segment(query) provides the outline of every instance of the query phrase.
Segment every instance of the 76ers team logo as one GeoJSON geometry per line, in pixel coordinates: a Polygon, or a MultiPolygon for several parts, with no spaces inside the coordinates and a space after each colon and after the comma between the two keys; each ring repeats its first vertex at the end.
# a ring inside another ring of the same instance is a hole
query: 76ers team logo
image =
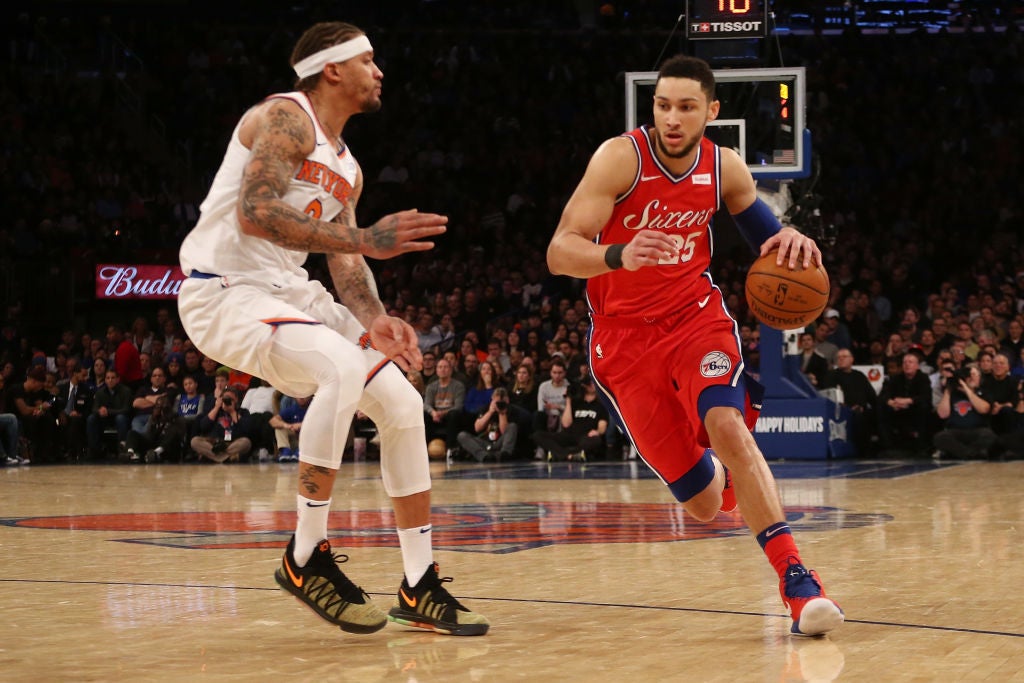
{"type": "Polygon", "coordinates": [[[725,353],[718,351],[714,351],[705,355],[701,361],[700,366],[700,371],[703,376],[708,378],[717,377],[724,375],[730,371],[732,366],[730,358],[725,353]]]}

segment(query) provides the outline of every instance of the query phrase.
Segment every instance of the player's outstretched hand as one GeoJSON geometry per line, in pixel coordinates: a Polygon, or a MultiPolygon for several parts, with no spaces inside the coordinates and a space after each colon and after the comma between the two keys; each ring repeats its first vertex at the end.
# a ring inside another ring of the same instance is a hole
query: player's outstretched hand
{"type": "Polygon", "coordinates": [[[658,231],[650,230],[640,230],[625,247],[622,254],[622,260],[623,266],[626,270],[635,271],[642,267],[658,265],[660,263],[669,263],[678,260],[679,254],[678,245],[670,236],[658,231]]]}
{"type": "Polygon", "coordinates": [[[760,255],[764,256],[778,246],[778,252],[776,262],[780,267],[784,262],[788,262],[788,269],[794,270],[798,261],[802,261],[803,268],[808,269],[813,262],[815,267],[822,265],[821,252],[814,240],[791,227],[784,227],[761,245],[760,255]]]}
{"type": "Polygon", "coordinates": [[[418,340],[414,328],[402,319],[386,315],[379,315],[372,321],[369,332],[374,347],[396,363],[403,371],[407,372],[411,369],[422,370],[422,355],[418,346],[418,340]]]}
{"type": "Polygon", "coordinates": [[[387,259],[406,253],[431,249],[435,244],[431,241],[421,241],[446,232],[447,216],[430,213],[421,213],[414,208],[385,216],[364,231],[364,242],[363,255],[378,259],[387,259]]]}

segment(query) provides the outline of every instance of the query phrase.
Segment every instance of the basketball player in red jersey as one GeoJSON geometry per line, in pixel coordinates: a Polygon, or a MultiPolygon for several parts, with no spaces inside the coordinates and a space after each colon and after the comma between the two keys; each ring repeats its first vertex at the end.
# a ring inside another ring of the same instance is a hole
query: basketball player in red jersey
{"type": "Polygon", "coordinates": [[[745,239],[764,254],[778,247],[778,264],[821,264],[821,254],[814,241],[790,227],[783,228],[758,195],[749,169],[734,150],[718,147],[702,135],[719,111],[713,71],[703,60],[681,55],[667,60],[659,72],[654,93],[654,124],[606,141],[599,147],[565,209],[546,253],[551,272],[588,279],[587,292],[593,324],[589,347],[593,377],[639,453],[691,515],[704,522],[737,506],[780,578],[780,593],[793,619],[792,634],[823,635],[843,622],[842,609],[826,596],[816,572],[805,568],[786,520],[773,476],[750,431],[756,419],[762,388],[744,374],[738,329],[709,273],[712,248],[711,218],[725,206],[745,239]]]}

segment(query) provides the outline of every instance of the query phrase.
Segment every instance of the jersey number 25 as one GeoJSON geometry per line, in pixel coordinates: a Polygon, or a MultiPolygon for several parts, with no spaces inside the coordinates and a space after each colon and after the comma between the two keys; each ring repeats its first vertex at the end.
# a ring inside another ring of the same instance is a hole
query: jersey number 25
{"type": "Polygon", "coordinates": [[[684,238],[680,235],[674,234],[670,236],[676,244],[679,256],[663,258],[659,260],[658,265],[670,265],[688,262],[693,256],[696,244],[696,239],[702,235],[702,232],[691,232],[684,238]]]}

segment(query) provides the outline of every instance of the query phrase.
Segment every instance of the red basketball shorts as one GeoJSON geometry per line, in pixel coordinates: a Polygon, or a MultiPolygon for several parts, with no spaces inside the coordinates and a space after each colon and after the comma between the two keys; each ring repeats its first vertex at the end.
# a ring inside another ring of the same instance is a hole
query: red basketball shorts
{"type": "Polygon", "coordinates": [[[692,304],[680,312],[661,320],[630,319],[595,315],[589,343],[592,374],[606,402],[644,461],[668,484],[676,482],[699,461],[710,443],[702,421],[707,410],[715,406],[733,406],[743,413],[748,427],[753,428],[759,409],[759,396],[752,403],[744,374],[737,326],[724,307],[720,292],[716,287],[704,307],[692,304]]]}

